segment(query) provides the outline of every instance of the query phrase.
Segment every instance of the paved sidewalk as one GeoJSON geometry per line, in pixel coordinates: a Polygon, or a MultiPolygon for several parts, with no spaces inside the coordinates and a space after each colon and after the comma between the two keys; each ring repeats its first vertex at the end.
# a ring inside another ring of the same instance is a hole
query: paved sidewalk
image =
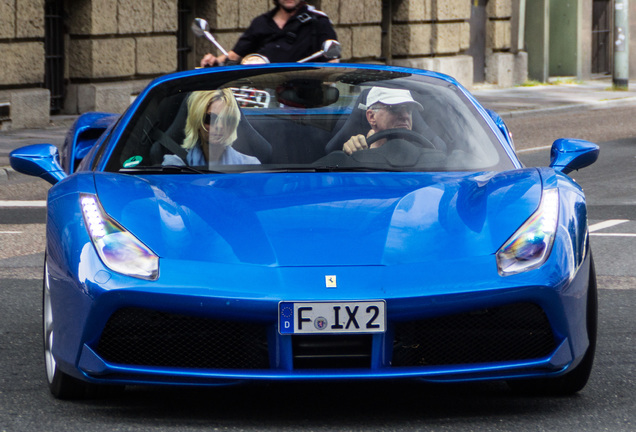
{"type": "Polygon", "coordinates": [[[628,90],[623,91],[613,90],[610,78],[574,83],[560,83],[502,89],[487,88],[489,86],[477,86],[472,92],[482,105],[497,112],[503,118],[544,114],[557,111],[575,111],[589,109],[609,108],[619,106],[636,105],[636,84],[630,85],[628,90]]]}
{"type": "MultiPolygon", "coordinates": [[[[486,85],[478,85],[471,93],[486,107],[499,113],[502,118],[538,115],[558,111],[575,111],[632,105],[636,105],[636,84],[631,85],[627,91],[620,91],[612,90],[610,78],[576,83],[562,83],[500,89],[490,87],[486,85]]],[[[39,129],[29,129],[10,131],[0,131],[0,184],[7,181],[10,175],[15,175],[9,165],[8,156],[13,149],[35,143],[50,143],[58,146],[62,145],[66,133],[76,116],[52,116],[50,127],[39,129]]]]}

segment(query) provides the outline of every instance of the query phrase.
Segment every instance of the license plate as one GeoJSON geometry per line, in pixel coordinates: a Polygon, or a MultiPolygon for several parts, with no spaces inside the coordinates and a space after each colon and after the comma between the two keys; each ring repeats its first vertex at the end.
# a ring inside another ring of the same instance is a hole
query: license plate
{"type": "Polygon", "coordinates": [[[303,334],[380,333],[385,331],[386,324],[385,301],[357,301],[355,302],[280,302],[279,307],[279,333],[284,334],[303,334]]]}

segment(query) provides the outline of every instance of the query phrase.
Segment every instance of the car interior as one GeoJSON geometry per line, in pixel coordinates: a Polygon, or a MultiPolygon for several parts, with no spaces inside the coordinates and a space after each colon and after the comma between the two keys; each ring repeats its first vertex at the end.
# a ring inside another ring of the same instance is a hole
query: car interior
{"type": "MultiPolygon", "coordinates": [[[[424,137],[437,151],[446,154],[450,165],[458,161],[470,168],[465,162],[466,156],[475,157],[475,165],[495,166],[501,158],[496,145],[487,146],[481,145],[496,140],[491,134],[487,134],[474,115],[465,113],[469,108],[457,96],[455,103],[449,103],[453,98],[443,94],[451,91],[435,85],[414,86],[412,82],[398,79],[365,82],[361,85],[330,83],[309,79],[293,79],[282,83],[262,85],[250,93],[242,81],[227,83],[218,87],[232,87],[239,105],[241,115],[233,148],[241,153],[256,157],[262,164],[281,165],[296,165],[311,164],[331,153],[341,150],[345,141],[357,134],[366,135],[370,128],[366,118],[366,97],[372,85],[400,88],[410,88],[413,98],[423,106],[422,111],[413,111],[413,130],[424,137]],[[259,100],[252,104],[248,98],[251,93],[258,94],[259,100]],[[266,91],[271,95],[266,104],[261,102],[266,91]]],[[[142,166],[160,166],[164,155],[170,153],[177,155],[184,159],[185,150],[180,147],[185,135],[184,128],[187,115],[187,97],[190,93],[182,90],[148,99],[146,106],[138,116],[124,147],[120,151],[117,163],[111,161],[107,170],[118,171],[130,157],[142,156],[142,166]]]]}

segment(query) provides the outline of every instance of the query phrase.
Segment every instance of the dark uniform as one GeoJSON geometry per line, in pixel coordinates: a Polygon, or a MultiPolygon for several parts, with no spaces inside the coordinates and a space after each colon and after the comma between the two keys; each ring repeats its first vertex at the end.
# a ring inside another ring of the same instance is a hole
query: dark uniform
{"type": "MultiPolygon", "coordinates": [[[[256,53],[266,56],[272,63],[295,62],[311,55],[321,50],[323,41],[330,39],[337,39],[336,33],[327,15],[307,5],[302,5],[294,16],[289,19],[284,28],[280,29],[273,19],[277,9],[272,10],[254,19],[244,34],[240,37],[233,50],[237,54],[242,57],[252,53],[256,53]]],[[[326,58],[319,58],[313,61],[326,61],[326,58]]]]}

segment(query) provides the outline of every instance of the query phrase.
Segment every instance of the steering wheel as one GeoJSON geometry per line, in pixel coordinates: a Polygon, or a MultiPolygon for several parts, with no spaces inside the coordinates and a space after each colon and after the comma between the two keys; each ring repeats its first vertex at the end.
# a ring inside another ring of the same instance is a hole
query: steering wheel
{"type": "Polygon", "coordinates": [[[400,128],[396,128],[394,129],[389,129],[375,133],[366,140],[369,147],[375,142],[385,138],[390,139],[403,139],[417,145],[434,149],[437,149],[432,142],[431,142],[421,134],[408,129],[400,128]]]}

